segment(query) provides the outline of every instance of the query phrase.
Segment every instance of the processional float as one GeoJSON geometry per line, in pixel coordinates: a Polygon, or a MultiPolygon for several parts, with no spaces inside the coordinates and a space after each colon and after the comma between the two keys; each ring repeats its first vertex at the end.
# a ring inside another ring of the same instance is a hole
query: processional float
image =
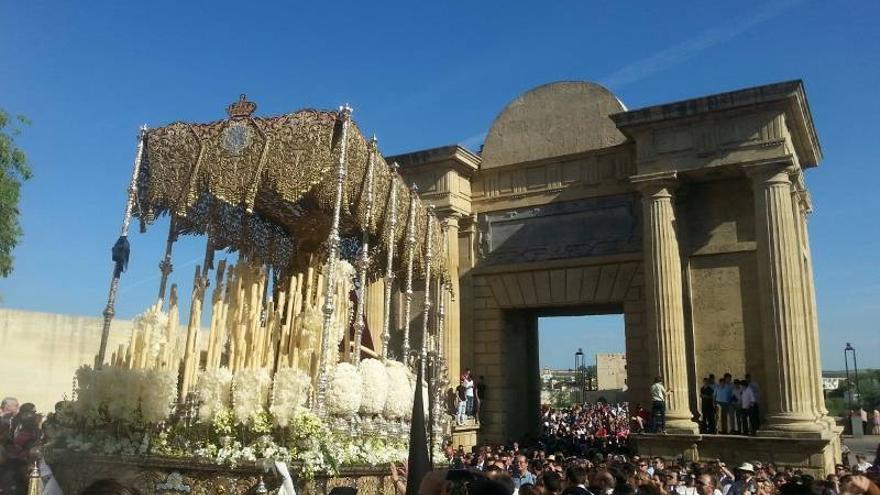
{"type": "MultiPolygon", "coordinates": [[[[227,108],[228,119],[204,124],[178,122],[154,129],[141,128],[119,239],[113,247],[114,266],[95,366],[78,371],[75,400],[69,407],[67,427],[72,431],[98,416],[117,426],[131,419],[143,426],[147,453],[191,452],[215,461],[248,459],[230,451],[263,448],[265,457],[282,457],[295,464],[308,448],[283,440],[297,437],[296,429],[306,423],[337,443],[341,435],[387,449],[385,463],[405,451],[416,366],[427,367],[435,433],[442,433],[449,421],[440,404],[448,381],[442,355],[443,294],[431,294],[432,285],[449,292],[445,227],[396,171],[379,153],[376,139],[365,140],[346,105],[337,111],[306,110],[274,117],[254,117],[255,105],[243,96],[227,108]],[[128,230],[135,219],[143,231],[162,215],[170,217],[168,237],[159,266],[161,276],[156,304],[136,319],[129,344],[107,351],[119,282],[129,258],[128,230]],[[187,320],[179,319],[179,286],[170,283],[175,241],[184,234],[206,237],[205,261],[195,268],[187,320]],[[366,336],[367,286],[384,280],[381,305],[382,323],[378,340],[366,336]],[[414,281],[424,279],[420,343],[412,347],[411,334],[414,281]],[[113,401],[113,380],[128,383],[129,411],[113,401]],[[394,324],[392,299],[402,291],[403,317],[394,324]],[[168,439],[171,423],[198,433],[168,439]],[[397,328],[403,336],[399,354],[391,349],[391,331],[397,328]],[[209,321],[206,346],[199,346],[203,320],[209,321]],[[214,260],[218,253],[238,255],[234,263],[214,260]],[[221,436],[217,424],[229,426],[221,436]]],[[[315,460],[312,471],[321,471],[323,465],[315,460]]]]}

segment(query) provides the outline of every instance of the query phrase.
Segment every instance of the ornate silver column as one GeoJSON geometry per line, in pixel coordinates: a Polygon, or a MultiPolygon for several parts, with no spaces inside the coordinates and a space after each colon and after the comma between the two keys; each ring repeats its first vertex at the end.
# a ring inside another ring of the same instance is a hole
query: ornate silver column
{"type": "Polygon", "coordinates": [[[142,162],[147,126],[143,125],[139,130],[137,150],[130,182],[128,187],[126,204],[119,238],[113,248],[113,254],[114,268],[108,295],[107,303],[103,312],[103,324],[100,345],[95,361],[95,368],[103,367],[111,322],[115,314],[115,301],[117,296],[119,280],[122,272],[127,267],[129,252],[127,237],[137,193],[137,182],[142,162]]]}
{"type": "MultiPolygon", "coordinates": [[[[447,282],[441,281],[437,296],[438,300],[438,324],[436,334],[437,339],[436,349],[439,361],[443,362],[444,357],[443,347],[445,342],[445,313],[446,309],[445,298],[449,295],[447,282]]],[[[441,225],[441,230],[443,238],[443,249],[441,253],[441,260],[448,265],[448,238],[447,238],[449,226],[448,220],[444,219],[441,225]]]]}
{"type": "Polygon", "coordinates": [[[373,201],[373,172],[377,149],[377,140],[375,136],[370,140],[368,165],[366,172],[365,225],[362,234],[362,246],[361,255],[358,265],[358,277],[359,285],[355,311],[355,325],[354,346],[351,360],[356,366],[360,362],[362,336],[365,325],[365,305],[367,278],[367,269],[370,261],[369,248],[369,230],[372,217],[373,201]]]}
{"type": "Polygon", "coordinates": [[[391,297],[393,282],[395,277],[393,268],[394,250],[396,239],[397,211],[397,187],[395,179],[398,168],[397,162],[391,164],[392,176],[391,175],[390,208],[390,216],[388,225],[389,233],[389,242],[386,263],[384,290],[384,294],[383,329],[381,339],[381,355],[383,361],[387,360],[389,348],[390,336],[391,302],[391,297]]]}
{"type": "Polygon", "coordinates": [[[420,365],[422,372],[422,376],[425,376],[425,367],[427,355],[430,325],[430,310],[432,306],[431,295],[431,279],[432,257],[432,241],[434,214],[434,205],[429,204],[427,208],[427,224],[425,258],[425,283],[423,313],[423,323],[420,353],[420,365]]]}
{"type": "Polygon", "coordinates": [[[411,189],[410,207],[409,211],[406,234],[407,238],[407,250],[408,254],[407,259],[403,331],[403,354],[402,359],[404,363],[410,364],[410,326],[412,295],[413,295],[412,284],[412,277],[414,257],[415,231],[415,218],[417,202],[417,193],[418,189],[415,183],[413,183],[411,189]]]}
{"type": "Polygon", "coordinates": [[[332,333],[331,329],[333,322],[335,283],[335,273],[340,244],[339,227],[347,165],[346,161],[348,132],[352,110],[347,104],[339,108],[339,117],[342,122],[342,128],[336,178],[336,189],[332,222],[328,240],[328,252],[327,271],[325,278],[324,304],[322,308],[323,318],[321,348],[316,404],[318,415],[326,414],[325,401],[331,367],[330,358],[331,343],[329,341],[332,333]]]}
{"type": "Polygon", "coordinates": [[[166,246],[165,253],[162,260],[159,265],[161,276],[158,295],[158,299],[162,302],[162,306],[164,306],[165,295],[168,278],[173,271],[172,254],[173,246],[177,239],[175,220],[175,217],[172,213],[170,221],[168,236],[166,240],[166,246]]]}

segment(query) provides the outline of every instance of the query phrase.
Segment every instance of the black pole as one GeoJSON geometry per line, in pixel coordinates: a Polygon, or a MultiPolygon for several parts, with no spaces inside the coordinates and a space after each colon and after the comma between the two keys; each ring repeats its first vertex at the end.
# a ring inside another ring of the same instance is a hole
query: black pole
{"type": "Polygon", "coordinates": [[[848,395],[848,402],[849,408],[852,412],[852,395],[850,377],[848,362],[848,352],[849,344],[844,350],[845,364],[845,370],[847,383],[848,395]]]}
{"type": "Polygon", "coordinates": [[[856,392],[859,398],[859,404],[861,408],[861,399],[859,381],[859,376],[857,362],[856,352],[855,348],[851,348],[853,357],[854,365],[854,375],[856,392]]]}

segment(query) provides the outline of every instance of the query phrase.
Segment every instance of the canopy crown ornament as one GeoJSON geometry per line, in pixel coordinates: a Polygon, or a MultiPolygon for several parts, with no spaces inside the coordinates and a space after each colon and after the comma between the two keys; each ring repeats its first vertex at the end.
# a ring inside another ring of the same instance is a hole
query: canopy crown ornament
{"type": "Polygon", "coordinates": [[[236,120],[250,117],[253,114],[257,107],[256,103],[247,100],[246,94],[243,93],[239,96],[239,100],[228,105],[226,111],[231,119],[236,120]]]}

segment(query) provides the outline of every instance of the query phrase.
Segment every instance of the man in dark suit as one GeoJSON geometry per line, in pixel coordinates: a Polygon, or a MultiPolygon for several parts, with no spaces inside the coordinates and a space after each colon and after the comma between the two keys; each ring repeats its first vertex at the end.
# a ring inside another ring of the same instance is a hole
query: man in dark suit
{"type": "Polygon", "coordinates": [[[588,474],[586,468],[576,465],[574,465],[567,468],[566,473],[566,480],[565,484],[566,488],[563,490],[562,495],[593,495],[587,488],[587,484],[588,474]]]}

